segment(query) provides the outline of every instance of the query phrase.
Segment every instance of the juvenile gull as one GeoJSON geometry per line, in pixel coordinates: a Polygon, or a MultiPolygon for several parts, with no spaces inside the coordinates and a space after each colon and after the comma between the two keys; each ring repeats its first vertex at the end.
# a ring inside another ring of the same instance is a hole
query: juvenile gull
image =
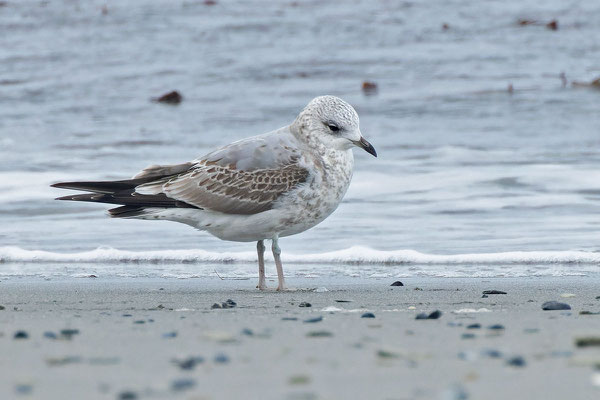
{"type": "Polygon", "coordinates": [[[258,289],[266,289],[264,263],[265,239],[272,239],[272,250],[278,274],[278,290],[286,290],[278,242],[279,238],[299,233],[315,226],[331,214],[339,205],[349,186],[353,171],[353,147],[357,146],[376,156],[376,150],[361,135],[358,115],[348,103],[334,96],[322,96],[313,99],[290,125],[268,133],[237,141],[190,162],[176,165],[151,165],[130,179],[115,181],[75,182],[56,183],[53,187],[91,192],[84,194],[65,196],[57,199],[118,204],[122,206],[108,210],[111,217],[167,220],[179,222],[210,233],[223,240],[244,242],[257,241],[259,276],[258,289]]]}

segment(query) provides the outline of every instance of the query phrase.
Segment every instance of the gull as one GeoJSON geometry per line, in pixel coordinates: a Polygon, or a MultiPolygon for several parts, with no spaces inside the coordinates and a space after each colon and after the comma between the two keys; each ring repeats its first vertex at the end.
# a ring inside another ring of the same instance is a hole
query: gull
{"type": "Polygon", "coordinates": [[[359,127],[359,118],[354,108],[342,99],[332,96],[321,96],[313,99],[300,113],[292,124],[273,131],[234,142],[193,161],[174,165],[151,165],[130,179],[111,181],[69,182],[55,183],[52,187],[84,191],[89,193],[65,196],[56,199],[115,204],[122,206],[108,210],[110,217],[176,221],[209,233],[223,240],[242,242],[257,241],[259,281],[257,286],[261,291],[266,289],[264,254],[264,240],[272,240],[272,251],[278,275],[278,291],[286,290],[279,244],[279,238],[301,233],[317,225],[330,215],[342,201],[352,178],[354,161],[352,147],[358,147],[377,157],[374,147],[362,137],[359,127]]]}

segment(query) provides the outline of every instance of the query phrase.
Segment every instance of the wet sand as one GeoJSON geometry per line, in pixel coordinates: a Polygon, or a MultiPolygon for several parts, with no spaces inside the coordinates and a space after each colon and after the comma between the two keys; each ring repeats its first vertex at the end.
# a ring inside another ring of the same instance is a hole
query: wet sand
{"type": "Polygon", "coordinates": [[[0,371],[0,397],[4,399],[143,399],[147,398],[220,399],[595,399],[600,396],[600,346],[576,346],[577,338],[600,337],[600,315],[579,314],[583,311],[600,312],[600,280],[596,277],[461,279],[401,279],[405,286],[391,287],[392,279],[325,279],[293,278],[288,284],[307,289],[289,293],[258,292],[254,280],[102,278],[51,280],[16,278],[0,281],[0,371]],[[572,310],[542,311],[542,304],[550,299],[570,304],[572,310]],[[419,312],[429,314],[437,309],[443,312],[438,319],[414,319],[419,312]],[[213,303],[236,302],[233,308],[210,309],[213,303]],[[484,290],[506,291],[481,298],[484,290]],[[361,318],[369,311],[375,318],[361,318]],[[299,307],[302,302],[310,303],[311,307],[299,307]]]}

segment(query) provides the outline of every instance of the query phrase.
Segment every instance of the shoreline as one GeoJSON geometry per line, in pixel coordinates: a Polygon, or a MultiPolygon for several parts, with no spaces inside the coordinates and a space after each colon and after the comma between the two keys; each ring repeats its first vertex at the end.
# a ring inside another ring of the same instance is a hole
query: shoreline
{"type": "Polygon", "coordinates": [[[378,399],[497,399],[516,398],[539,399],[592,399],[600,395],[600,346],[577,347],[577,338],[599,337],[600,315],[579,315],[580,311],[600,312],[600,280],[595,277],[466,278],[290,278],[287,284],[310,289],[284,293],[256,291],[254,279],[80,278],[43,279],[23,277],[0,281],[0,348],[2,352],[0,390],[4,398],[85,399],[156,398],[216,399],[229,398],[301,399],[373,398],[378,399]],[[570,304],[571,310],[543,311],[540,305],[552,299],[570,304]],[[231,299],[237,304],[232,309],[211,309],[212,305],[231,299]],[[438,319],[416,320],[417,313],[443,312],[438,319]],[[482,298],[483,290],[497,290],[507,292],[482,298]],[[389,287],[394,280],[401,280],[405,286],[389,287]],[[18,331],[24,331],[28,338],[13,338],[18,331]],[[369,311],[375,318],[360,318],[369,311]],[[310,303],[312,307],[300,307],[301,302],[310,303]]]}

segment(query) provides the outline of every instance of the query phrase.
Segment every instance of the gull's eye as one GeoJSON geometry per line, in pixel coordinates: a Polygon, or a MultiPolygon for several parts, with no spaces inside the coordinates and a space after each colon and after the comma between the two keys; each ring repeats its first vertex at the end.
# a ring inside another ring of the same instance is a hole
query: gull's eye
{"type": "Polygon", "coordinates": [[[340,129],[337,125],[333,124],[329,124],[327,125],[330,130],[334,132],[338,132],[340,129]]]}

